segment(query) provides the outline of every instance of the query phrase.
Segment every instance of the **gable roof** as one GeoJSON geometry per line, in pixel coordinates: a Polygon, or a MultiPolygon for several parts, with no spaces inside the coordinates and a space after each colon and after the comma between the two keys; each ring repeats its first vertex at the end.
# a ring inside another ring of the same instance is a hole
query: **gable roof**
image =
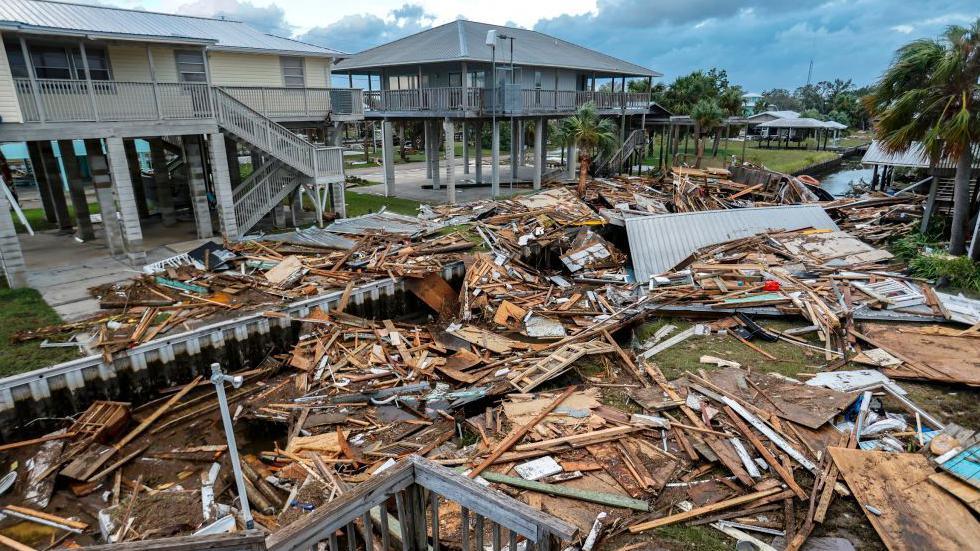
{"type": "Polygon", "coordinates": [[[769,110],[755,114],[746,118],[752,123],[764,118],[763,122],[780,119],[794,119],[800,117],[800,113],[789,110],[769,110]]]}
{"type": "MultiPolygon", "coordinates": [[[[491,62],[491,49],[485,42],[488,30],[496,30],[513,38],[514,63],[519,65],[569,68],[596,72],[604,75],[609,74],[632,76],[662,76],[661,74],[638,65],[532,30],[494,25],[460,19],[352,55],[335,67],[340,71],[390,66],[453,61],[468,61],[491,62]]],[[[501,46],[497,48],[497,62],[510,62],[510,40],[500,40],[501,46]]]]}
{"type": "Polygon", "coordinates": [[[177,15],[92,5],[83,5],[45,0],[1,0],[0,5],[0,28],[59,35],[94,36],[107,39],[206,44],[209,49],[234,51],[287,53],[311,56],[334,57],[345,55],[338,51],[264,33],[242,22],[230,20],[177,15]]]}

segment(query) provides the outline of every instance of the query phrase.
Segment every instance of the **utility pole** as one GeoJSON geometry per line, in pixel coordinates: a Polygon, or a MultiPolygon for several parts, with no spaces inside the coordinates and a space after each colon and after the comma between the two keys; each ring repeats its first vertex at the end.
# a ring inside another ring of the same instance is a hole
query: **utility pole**
{"type": "Polygon", "coordinates": [[[214,384],[218,400],[228,448],[229,459],[233,468],[241,509],[243,520],[247,529],[254,529],[254,522],[250,510],[239,456],[231,417],[229,412],[228,401],[225,392],[225,382],[230,382],[235,389],[239,388],[243,383],[243,376],[231,376],[224,374],[219,363],[211,363],[212,376],[210,380],[214,384]]]}

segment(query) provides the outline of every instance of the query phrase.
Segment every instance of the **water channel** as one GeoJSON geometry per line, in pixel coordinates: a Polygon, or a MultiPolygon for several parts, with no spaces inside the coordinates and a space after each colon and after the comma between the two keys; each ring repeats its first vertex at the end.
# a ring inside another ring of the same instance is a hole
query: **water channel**
{"type": "Polygon", "coordinates": [[[859,159],[856,158],[852,159],[846,159],[829,173],[819,174],[812,175],[821,181],[821,187],[833,195],[838,197],[843,196],[849,192],[851,188],[851,183],[856,184],[862,181],[867,185],[871,182],[873,171],[871,167],[862,165],[859,159]]]}

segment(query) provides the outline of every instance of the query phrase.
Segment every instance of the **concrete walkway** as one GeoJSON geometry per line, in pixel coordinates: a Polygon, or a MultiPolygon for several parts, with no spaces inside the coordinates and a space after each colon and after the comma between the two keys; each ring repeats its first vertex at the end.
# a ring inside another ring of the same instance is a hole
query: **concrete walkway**
{"type": "MultiPolygon", "coordinates": [[[[90,295],[89,289],[96,286],[127,280],[140,272],[130,265],[124,256],[115,258],[110,255],[104,243],[101,224],[96,224],[96,240],[81,243],[71,235],[62,235],[56,230],[38,232],[33,236],[23,234],[19,235],[26,264],[28,285],[38,290],[44,299],[66,321],[77,320],[91,315],[100,310],[98,300],[90,295]]],[[[194,249],[204,241],[195,239],[196,231],[193,222],[183,222],[167,229],[155,221],[143,220],[144,241],[148,264],[194,249]]]]}

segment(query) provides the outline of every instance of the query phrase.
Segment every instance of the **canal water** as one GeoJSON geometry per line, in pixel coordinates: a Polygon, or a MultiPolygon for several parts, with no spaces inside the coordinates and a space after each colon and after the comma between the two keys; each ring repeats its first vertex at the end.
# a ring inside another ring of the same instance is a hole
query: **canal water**
{"type": "Polygon", "coordinates": [[[844,160],[839,166],[828,173],[813,176],[820,180],[822,188],[835,196],[843,196],[851,190],[851,184],[857,184],[863,181],[866,184],[870,184],[872,178],[873,172],[872,168],[863,166],[858,159],[844,160]]]}

